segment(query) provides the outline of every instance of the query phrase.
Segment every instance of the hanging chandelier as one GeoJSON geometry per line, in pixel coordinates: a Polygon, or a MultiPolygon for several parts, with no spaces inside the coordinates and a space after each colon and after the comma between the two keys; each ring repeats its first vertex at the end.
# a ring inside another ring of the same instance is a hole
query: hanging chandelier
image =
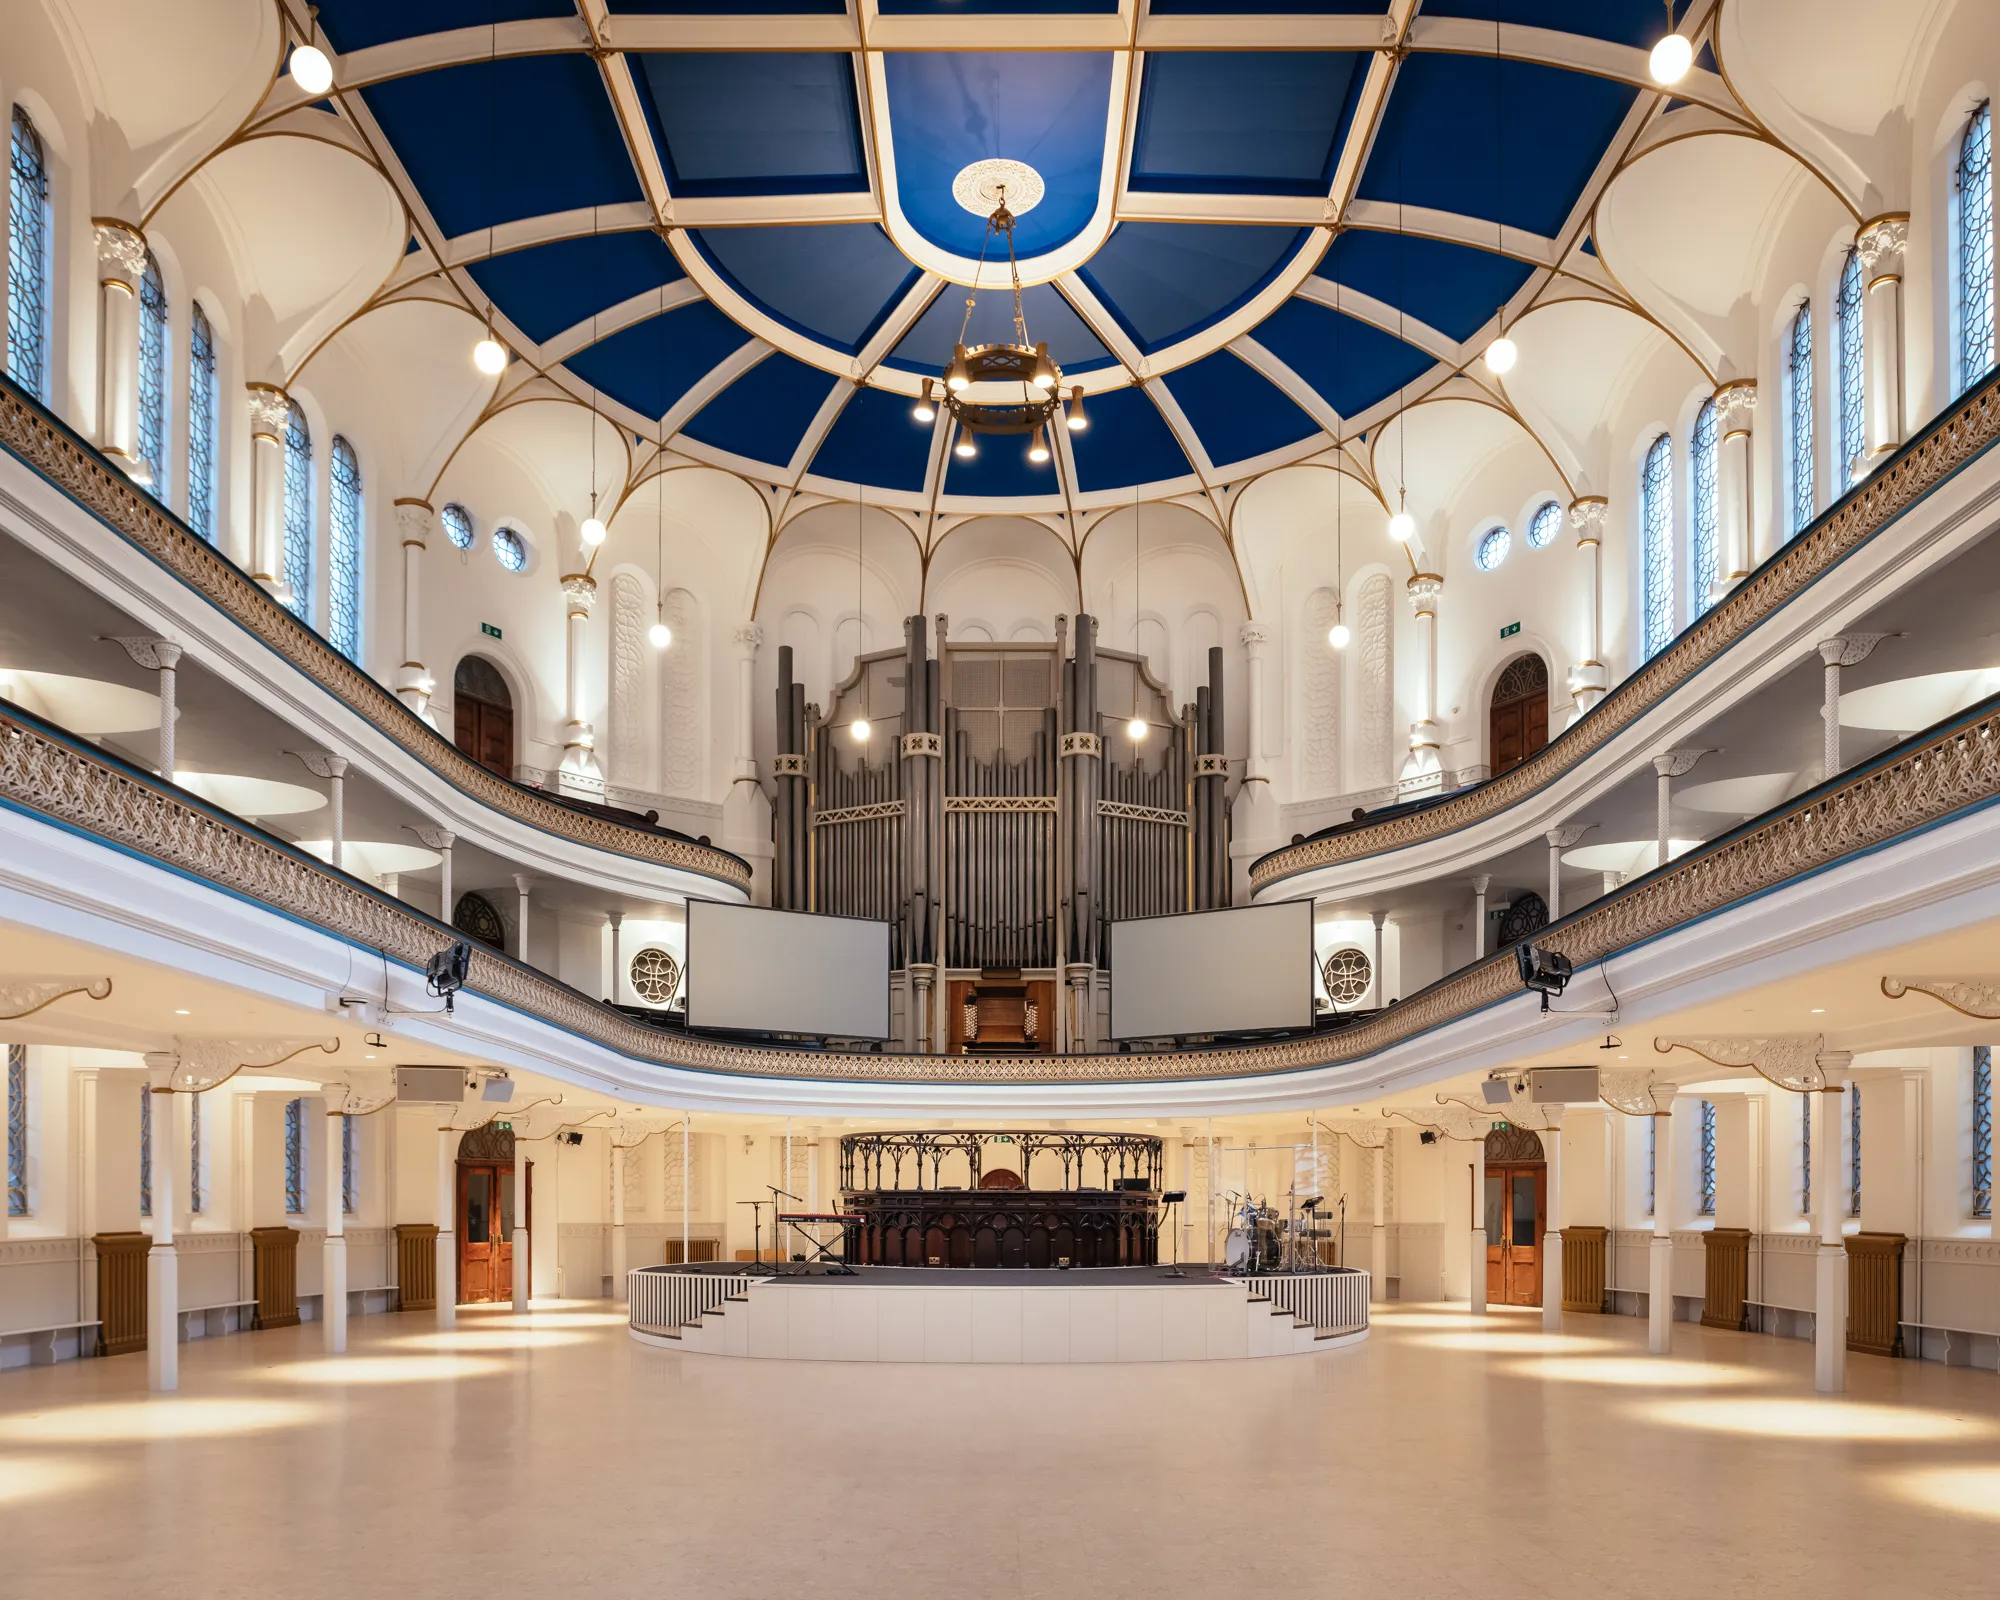
{"type": "MultiPolygon", "coordinates": [[[[951,360],[938,379],[924,379],[923,394],[912,414],[920,424],[933,421],[940,398],[957,433],[954,451],[962,460],[977,457],[976,434],[1030,434],[1028,461],[1041,466],[1051,459],[1049,427],[1062,405],[1060,369],[1049,355],[1046,342],[1032,342],[1027,331],[1014,240],[1015,215],[1006,205],[1006,188],[997,187],[998,202],[988,218],[980,259],[981,274],[996,235],[1005,242],[1011,287],[1014,341],[967,346],[965,340],[977,296],[978,274],[968,292],[960,332],[951,360]]],[[[1081,386],[1073,386],[1068,426],[1075,432],[1085,426],[1081,386]]]]}

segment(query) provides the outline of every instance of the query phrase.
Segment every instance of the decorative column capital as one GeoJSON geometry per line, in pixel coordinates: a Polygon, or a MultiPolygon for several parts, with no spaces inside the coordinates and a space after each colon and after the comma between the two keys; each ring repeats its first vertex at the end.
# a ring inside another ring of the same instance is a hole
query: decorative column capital
{"type": "Polygon", "coordinates": [[[329,780],[344,778],[349,766],[349,759],[327,751],[289,751],[315,776],[329,780]]]}
{"type": "Polygon", "coordinates": [[[253,437],[262,436],[274,443],[281,442],[289,422],[291,400],[285,391],[273,385],[261,383],[246,384],[250,423],[253,437]]]}
{"type": "Polygon", "coordinates": [[[1264,645],[1270,640],[1270,629],[1266,624],[1255,621],[1247,621],[1239,627],[1239,640],[1251,660],[1261,659],[1264,645]]]}
{"type": "Polygon", "coordinates": [[[765,639],[765,631],[762,625],[753,621],[738,625],[732,632],[732,638],[742,659],[753,659],[765,639]]]}
{"type": "Polygon", "coordinates": [[[1570,848],[1578,842],[1584,834],[1598,825],[1593,823],[1582,823],[1578,824],[1564,824],[1547,831],[1545,835],[1546,842],[1552,850],[1562,850],[1570,848]]]}
{"type": "Polygon", "coordinates": [[[96,251],[101,283],[116,283],[129,290],[135,289],[144,274],[147,252],[147,245],[143,232],[135,225],[116,219],[93,219],[96,251]]]}
{"type": "Polygon", "coordinates": [[[594,578],[586,574],[565,574],[561,580],[561,587],[565,598],[567,614],[570,618],[589,617],[595,606],[597,588],[594,578]]]}
{"type": "Polygon", "coordinates": [[[1758,390],[1755,380],[1741,379],[1724,384],[1717,388],[1713,395],[1718,431],[1724,436],[1734,433],[1747,433],[1751,430],[1752,414],[1758,407],[1758,390]]]}
{"type": "Polygon", "coordinates": [[[107,636],[107,640],[120,646],[137,666],[150,671],[174,670],[183,654],[183,646],[171,640],[154,636],[107,636]]]}
{"type": "Polygon", "coordinates": [[[1876,280],[1884,278],[1901,279],[1908,239],[1909,219],[1908,213],[1892,213],[1865,222],[1857,233],[1855,248],[1863,268],[1876,280]]]}
{"type": "Polygon", "coordinates": [[[1677,778],[1691,770],[1703,755],[1711,752],[1705,749],[1689,749],[1669,752],[1652,758],[1655,770],[1660,777],[1677,778]]]}
{"type": "Polygon", "coordinates": [[[429,502],[418,497],[397,498],[394,503],[402,545],[423,549],[434,524],[435,512],[429,502]]]}
{"type": "Polygon", "coordinates": [[[455,833],[451,830],[437,827],[413,825],[406,825],[426,848],[442,852],[450,851],[455,843],[455,833]]]}
{"type": "Polygon", "coordinates": [[[1825,665],[1844,668],[1858,665],[1865,661],[1882,639],[1901,636],[1893,633],[1853,632],[1834,636],[1819,643],[1818,652],[1825,665]]]}
{"type": "Polygon", "coordinates": [[[1442,592],[1443,580],[1440,575],[1420,572],[1414,575],[1407,581],[1406,589],[1416,615],[1435,617],[1438,600],[1442,592]]]}
{"type": "Polygon", "coordinates": [[[1568,516],[1571,527],[1576,531],[1578,546],[1596,545],[1602,542],[1604,524],[1608,515],[1608,498],[1601,496],[1586,496],[1574,500],[1569,507],[1568,516]]]}

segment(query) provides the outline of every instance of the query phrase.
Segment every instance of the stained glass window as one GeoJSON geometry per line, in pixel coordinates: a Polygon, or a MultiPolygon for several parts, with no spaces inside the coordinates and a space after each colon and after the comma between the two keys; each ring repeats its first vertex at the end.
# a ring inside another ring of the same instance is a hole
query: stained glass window
{"type": "Polygon", "coordinates": [[[1995,364],[1994,237],[1990,103],[1974,112],[1963,139],[1957,170],[1958,235],[1958,389],[1969,387],[1995,364]]]}
{"type": "Polygon", "coordinates": [[[1672,529],[1672,448],[1670,436],[1662,434],[1654,442],[1645,456],[1641,487],[1641,518],[1644,544],[1645,654],[1649,657],[1663,648],[1674,636],[1674,619],[1672,529]]]}
{"type": "Polygon", "coordinates": [[[190,1177],[189,1192],[191,1213],[198,1215],[205,1210],[205,1194],[202,1140],[202,1119],[203,1097],[197,1094],[189,1097],[190,1115],[190,1177]]]}
{"type": "Polygon", "coordinates": [[[1861,1213],[1861,1104],[1859,1083],[1849,1086],[1849,1216],[1858,1217],[1861,1213]]]}
{"type": "Polygon", "coordinates": [[[193,530],[212,543],[216,539],[214,528],[217,412],[219,395],[213,329],[199,303],[194,305],[191,318],[188,412],[188,470],[187,521],[193,530]]]}
{"type": "Polygon", "coordinates": [[[27,1046],[11,1043],[8,1048],[8,1119],[7,1124],[8,1216],[24,1216],[28,1214],[28,1157],[29,1127],[27,1046]]]}
{"type": "Polygon", "coordinates": [[[1810,302],[1801,305],[1792,320],[1788,337],[1787,358],[1788,415],[1790,462],[1790,520],[1793,537],[1810,525],[1815,513],[1815,497],[1812,358],[1814,352],[1810,302]]]}
{"type": "Polygon", "coordinates": [[[462,551],[471,549],[475,538],[474,526],[470,514],[461,504],[449,503],[442,509],[441,520],[447,539],[454,548],[462,551]]]}
{"type": "Polygon", "coordinates": [[[1716,1192],[1716,1109],[1714,1103],[1705,1100],[1700,1103],[1700,1136],[1699,1209],[1702,1216],[1713,1216],[1715,1212],[1716,1192]]]}
{"type": "Polygon", "coordinates": [[[1800,1095],[1802,1110],[1801,1133],[1801,1215],[1809,1214],[1812,1209],[1812,1145],[1814,1096],[1810,1093],[1800,1095]]]}
{"type": "Polygon", "coordinates": [[[286,1209],[288,1214],[303,1214],[306,1209],[304,1099],[296,1098],[287,1102],[285,1109],[285,1177],[286,1209]]]}
{"type": "Polygon", "coordinates": [[[1972,1106],[1972,1215],[1985,1218],[1991,1215],[1992,1186],[1991,1149],[1992,1121],[1992,1075],[1991,1046],[1976,1046],[1973,1051],[1972,1106]]]}
{"type": "Polygon", "coordinates": [[[50,223],[47,166],[42,142],[27,114],[17,105],[12,112],[9,293],[8,298],[8,369],[16,383],[44,402],[48,396],[48,304],[50,223]]]}
{"type": "Polygon", "coordinates": [[[140,1112],[140,1214],[149,1218],[152,1214],[152,1145],[153,1095],[149,1084],[141,1083],[140,1088],[141,1103],[140,1112]]]}
{"type": "Polygon", "coordinates": [[[1475,554],[1476,563],[1480,570],[1489,572],[1498,568],[1506,558],[1511,548],[1511,534],[1505,526],[1496,526],[1485,533],[1478,542],[1475,554]]]}
{"type": "Polygon", "coordinates": [[[328,634],[334,646],[351,659],[358,660],[359,653],[362,523],[361,474],[353,446],[341,435],[332,440],[329,557],[328,634]]]}
{"type": "Polygon", "coordinates": [[[1560,530],[1563,518],[1562,510],[1558,502],[1552,500],[1544,503],[1534,512],[1527,529],[1527,541],[1530,546],[1537,549],[1546,548],[1554,542],[1560,530]]]}
{"type": "Polygon", "coordinates": [[[350,1115],[344,1115],[341,1120],[342,1166],[342,1209],[344,1214],[353,1214],[357,1209],[357,1191],[358,1161],[357,1157],[358,1119],[350,1115]]]}
{"type": "Polygon", "coordinates": [[[1658,1140],[1660,1117],[1650,1116],[1645,1119],[1647,1130],[1647,1171],[1646,1214],[1650,1216],[1655,1214],[1658,1140]]]}
{"type": "Polygon", "coordinates": [[[1858,466],[1866,452],[1864,424],[1864,345],[1863,340],[1864,294],[1859,250],[1849,249],[1838,283],[1836,305],[1836,348],[1839,415],[1837,477],[1844,487],[1851,487],[1859,477],[1858,466]]]}
{"type": "Polygon", "coordinates": [[[526,546],[517,532],[510,528],[502,527],[495,530],[492,541],[495,557],[504,568],[511,572],[519,572],[525,567],[527,558],[526,546]]]}
{"type": "Polygon", "coordinates": [[[1707,609],[1714,586],[1719,577],[1718,508],[1718,433],[1715,407],[1712,399],[1701,406],[1692,431],[1690,459],[1691,523],[1690,574],[1690,617],[1698,616],[1707,609]]]}
{"type": "Polygon", "coordinates": [[[150,468],[149,490],[157,499],[166,499],[166,415],[169,307],[158,261],[149,250],[139,284],[138,456],[150,468]]]}
{"type": "Polygon", "coordinates": [[[309,427],[302,411],[295,402],[290,406],[285,438],[285,471],[284,580],[290,591],[290,608],[300,617],[310,620],[313,559],[312,522],[312,447],[309,427]]]}

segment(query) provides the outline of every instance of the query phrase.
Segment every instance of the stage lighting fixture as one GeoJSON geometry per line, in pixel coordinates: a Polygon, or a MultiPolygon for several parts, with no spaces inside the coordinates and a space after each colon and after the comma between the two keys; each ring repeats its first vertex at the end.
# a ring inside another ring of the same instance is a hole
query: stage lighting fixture
{"type": "Polygon", "coordinates": [[[1436,1143],[1438,1136],[1435,1131],[1426,1129],[1419,1132],[1420,1144],[1431,1145],[1436,1143]]]}
{"type": "Polygon", "coordinates": [[[460,940],[431,956],[426,965],[427,990],[430,996],[444,999],[446,1014],[452,1014],[455,994],[463,988],[469,974],[471,948],[469,942],[460,940]]]}
{"type": "Polygon", "coordinates": [[[1541,1011],[1547,1014],[1550,995],[1561,996],[1573,972],[1572,961],[1562,953],[1525,942],[1516,947],[1518,971],[1524,988],[1542,995],[1541,1011]]]}
{"type": "Polygon", "coordinates": [[[580,1131],[570,1130],[565,1130],[558,1135],[559,1142],[573,1147],[580,1146],[583,1141],[583,1136],[580,1131]]]}

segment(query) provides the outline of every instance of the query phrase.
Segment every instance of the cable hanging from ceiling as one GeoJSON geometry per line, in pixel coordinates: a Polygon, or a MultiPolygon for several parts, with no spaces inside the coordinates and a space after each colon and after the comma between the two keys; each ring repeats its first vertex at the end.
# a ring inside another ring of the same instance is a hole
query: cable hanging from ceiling
{"type": "MultiPolygon", "coordinates": [[[[503,373],[508,361],[507,347],[496,338],[493,322],[493,305],[489,295],[484,331],[472,350],[475,369],[485,376],[496,377],[503,373]]],[[[500,101],[498,95],[489,95],[489,149],[497,140],[499,131],[497,121],[500,101]]],[[[497,23],[489,26],[489,68],[497,62],[497,23]]],[[[488,259],[494,254],[495,231],[493,222],[489,221],[488,259]]]]}
{"type": "MultiPolygon", "coordinates": [[[[1494,98],[1495,120],[1494,173],[1494,213],[1496,236],[1496,254],[1504,255],[1505,210],[1504,121],[1505,100],[1503,86],[1500,23],[1494,22],[1494,98]]],[[[1488,370],[1496,376],[1503,376],[1515,367],[1518,357],[1518,346],[1506,333],[1506,305],[1504,298],[1498,310],[1499,327],[1495,338],[1488,343],[1483,358],[1488,370]]]]}

